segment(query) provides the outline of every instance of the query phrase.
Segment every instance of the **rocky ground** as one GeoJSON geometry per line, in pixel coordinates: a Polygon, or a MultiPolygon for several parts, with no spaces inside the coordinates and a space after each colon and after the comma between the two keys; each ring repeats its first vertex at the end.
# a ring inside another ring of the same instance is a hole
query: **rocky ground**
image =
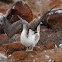
{"type": "MultiPolygon", "coordinates": [[[[42,25],[40,27],[40,35],[41,33],[40,37],[41,36],[40,40],[36,46],[34,47],[33,51],[29,52],[25,51],[26,49],[26,47],[25,46],[21,44],[20,39],[21,31],[17,31],[19,32],[17,33],[10,38],[6,33],[0,34],[0,62],[62,62],[62,47],[59,47],[60,44],[62,44],[62,31],[60,30],[61,31],[56,31],[47,27],[48,26],[42,25]]],[[[50,8],[52,5],[49,7],[48,8],[45,6],[41,6],[43,5],[42,2],[44,2],[44,4],[49,5],[45,3],[47,3],[51,2],[47,0],[47,2],[45,2],[42,0],[23,0],[28,4],[27,8],[29,5],[30,8],[27,12],[30,10],[32,10],[29,12],[30,16],[30,19],[28,16],[28,20],[26,17],[26,19],[29,23],[31,20],[38,17],[43,14],[46,10],[45,10],[45,7],[47,8],[47,10],[50,9],[50,8]],[[32,11],[32,15],[30,12],[32,11]],[[28,21],[29,19],[30,21],[28,21]],[[41,8],[42,7],[44,8],[41,8]]],[[[14,3],[10,3],[8,4],[5,2],[0,2],[0,12],[4,14],[6,14],[6,11],[11,8],[12,8],[12,7],[17,0],[14,0],[14,3]]],[[[16,6],[16,10],[19,11],[17,8],[16,6]]],[[[15,21],[14,22],[15,18],[12,23],[16,22],[15,21]]],[[[16,11],[14,14],[17,15],[15,13],[17,13],[16,11]]],[[[21,13],[23,14],[22,10],[21,13]]],[[[11,9],[10,13],[12,11],[11,9]]],[[[22,17],[24,18],[25,17],[21,16],[22,17]]],[[[31,49],[31,47],[28,48],[31,49]]],[[[52,1],[54,0],[50,0],[52,1]]],[[[59,4],[58,2],[57,4],[59,4]]],[[[25,16],[27,16],[26,14],[25,16]]],[[[9,18],[11,18],[10,16],[9,18]]],[[[11,19],[10,20],[11,22],[11,19]]]]}

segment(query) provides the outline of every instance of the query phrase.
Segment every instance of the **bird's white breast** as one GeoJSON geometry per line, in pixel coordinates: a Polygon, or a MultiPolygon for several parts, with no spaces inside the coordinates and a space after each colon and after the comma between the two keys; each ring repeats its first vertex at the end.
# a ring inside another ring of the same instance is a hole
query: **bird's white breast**
{"type": "Polygon", "coordinates": [[[27,30],[25,29],[24,28],[21,34],[21,38],[20,36],[21,43],[27,47],[28,46],[33,46],[34,48],[35,44],[37,44],[40,38],[40,35],[38,30],[37,28],[37,33],[34,33],[34,31],[30,29],[29,28],[28,36],[27,34],[27,30]]]}
{"type": "Polygon", "coordinates": [[[28,35],[28,37],[27,39],[26,32],[24,30],[21,34],[21,38],[20,39],[22,44],[26,46],[33,46],[34,44],[34,38],[35,38],[32,34],[28,35]]]}

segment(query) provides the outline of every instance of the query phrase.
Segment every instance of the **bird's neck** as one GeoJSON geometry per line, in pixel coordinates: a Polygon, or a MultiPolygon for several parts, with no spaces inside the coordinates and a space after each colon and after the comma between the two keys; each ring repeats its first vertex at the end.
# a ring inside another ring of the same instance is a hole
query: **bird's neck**
{"type": "Polygon", "coordinates": [[[28,36],[28,25],[23,25],[23,29],[22,34],[26,36],[28,36]]]}
{"type": "Polygon", "coordinates": [[[23,31],[26,30],[24,31],[28,31],[28,24],[23,24],[23,31]]]}

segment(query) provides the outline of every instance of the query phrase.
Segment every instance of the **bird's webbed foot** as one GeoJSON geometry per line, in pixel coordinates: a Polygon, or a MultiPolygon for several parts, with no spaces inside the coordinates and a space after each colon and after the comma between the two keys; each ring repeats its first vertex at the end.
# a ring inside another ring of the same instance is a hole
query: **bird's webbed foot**
{"type": "Polygon", "coordinates": [[[26,50],[27,51],[33,51],[33,45],[31,49],[32,50],[28,50],[28,46],[26,50]]]}

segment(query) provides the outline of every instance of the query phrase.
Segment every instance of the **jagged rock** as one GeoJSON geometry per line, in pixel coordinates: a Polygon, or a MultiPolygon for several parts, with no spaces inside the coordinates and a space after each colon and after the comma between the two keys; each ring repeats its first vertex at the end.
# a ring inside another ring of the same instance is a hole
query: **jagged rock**
{"type": "Polygon", "coordinates": [[[0,13],[0,34],[4,32],[3,30],[4,28],[4,22],[3,19],[4,21],[3,17],[3,13],[0,13]]]}
{"type": "Polygon", "coordinates": [[[44,26],[41,26],[40,31],[40,39],[39,44],[45,45],[46,44],[50,42],[53,42],[58,45],[56,46],[59,46],[59,44],[62,44],[62,31],[59,31],[55,32],[52,30],[44,26]]]}
{"type": "Polygon", "coordinates": [[[24,62],[26,58],[27,59],[26,61],[27,62],[27,61],[28,60],[28,61],[32,62],[30,60],[32,60],[32,58],[35,57],[33,56],[37,54],[37,53],[33,51],[33,52],[20,51],[16,52],[15,52],[9,57],[8,58],[8,62],[12,62],[10,61],[14,62],[12,61],[17,62],[21,60],[23,62],[24,59],[24,62]],[[29,60],[29,59],[29,58],[31,59],[29,60]],[[18,54],[18,55],[17,56],[17,54],[18,54]],[[17,57],[18,57],[18,58],[17,59],[17,57]]]}
{"type": "MultiPolygon", "coordinates": [[[[45,46],[44,45],[36,44],[36,45],[33,49],[33,51],[40,52],[44,50],[45,48],[45,46]]],[[[27,48],[30,50],[32,47],[27,48]]]]}
{"type": "Polygon", "coordinates": [[[33,17],[36,18],[41,15],[42,9],[42,0],[25,0],[31,9],[33,13],[33,17]]]}
{"type": "Polygon", "coordinates": [[[58,62],[62,62],[62,49],[58,48],[50,50],[48,50],[42,51],[44,52],[36,53],[36,51],[29,52],[23,51],[19,51],[15,52],[10,56],[8,58],[8,62],[53,62],[51,61],[58,62]]]}
{"type": "Polygon", "coordinates": [[[9,55],[8,62],[16,62],[20,60],[21,59],[22,60],[27,56],[28,52],[24,51],[16,51],[18,52],[14,52],[10,57],[9,55]],[[14,58],[15,58],[15,59],[14,60],[14,58]]]}
{"type": "Polygon", "coordinates": [[[23,1],[19,1],[17,2],[16,2],[8,12],[7,17],[8,20],[12,23],[13,23],[19,20],[20,19],[16,16],[18,15],[22,18],[29,22],[31,22],[33,18],[33,16],[32,12],[27,4],[23,1]]]}
{"type": "Polygon", "coordinates": [[[13,1],[11,0],[0,0],[1,1],[7,3],[11,3],[13,1]]]}
{"type": "Polygon", "coordinates": [[[19,42],[20,40],[20,36],[22,35],[18,34],[16,34],[7,41],[10,43],[15,42],[19,42]]]}
{"type": "Polygon", "coordinates": [[[49,42],[51,43],[46,43],[48,44],[44,45],[45,50],[52,49],[56,48],[55,47],[55,43],[53,42],[49,42]]]}
{"type": "Polygon", "coordinates": [[[0,47],[2,44],[9,43],[7,42],[8,38],[7,34],[0,34],[0,47]]]}
{"type": "MultiPolygon", "coordinates": [[[[0,52],[3,53],[3,54],[9,56],[7,55],[11,54],[16,51],[25,51],[26,49],[26,47],[19,42],[14,43],[4,44],[0,47],[0,52]]],[[[37,44],[33,49],[33,51],[39,52],[38,53],[43,51],[46,50],[56,48],[53,46],[55,46],[54,42],[50,42],[50,43],[45,44],[47,45],[43,45],[37,44]]],[[[32,47],[29,47],[29,51],[31,48],[32,47]]]]}
{"type": "Polygon", "coordinates": [[[0,8],[0,13],[1,13],[5,14],[7,10],[8,9],[0,8]]]}
{"type": "Polygon", "coordinates": [[[55,31],[57,31],[62,30],[62,11],[61,13],[62,9],[56,9],[51,11],[44,17],[43,23],[48,27],[51,28],[55,31]]]}
{"type": "Polygon", "coordinates": [[[14,51],[18,51],[25,50],[25,46],[23,45],[19,42],[15,43],[3,44],[0,48],[0,52],[4,54],[4,55],[8,55],[13,53],[14,51]]]}
{"type": "Polygon", "coordinates": [[[62,0],[41,0],[42,2],[42,14],[43,14],[51,8],[55,6],[55,5],[59,5],[54,9],[58,8],[62,8],[62,0]],[[47,3],[48,3],[48,4],[47,5],[47,3]]]}
{"type": "Polygon", "coordinates": [[[7,57],[0,53],[0,62],[7,62],[7,57]]]}

